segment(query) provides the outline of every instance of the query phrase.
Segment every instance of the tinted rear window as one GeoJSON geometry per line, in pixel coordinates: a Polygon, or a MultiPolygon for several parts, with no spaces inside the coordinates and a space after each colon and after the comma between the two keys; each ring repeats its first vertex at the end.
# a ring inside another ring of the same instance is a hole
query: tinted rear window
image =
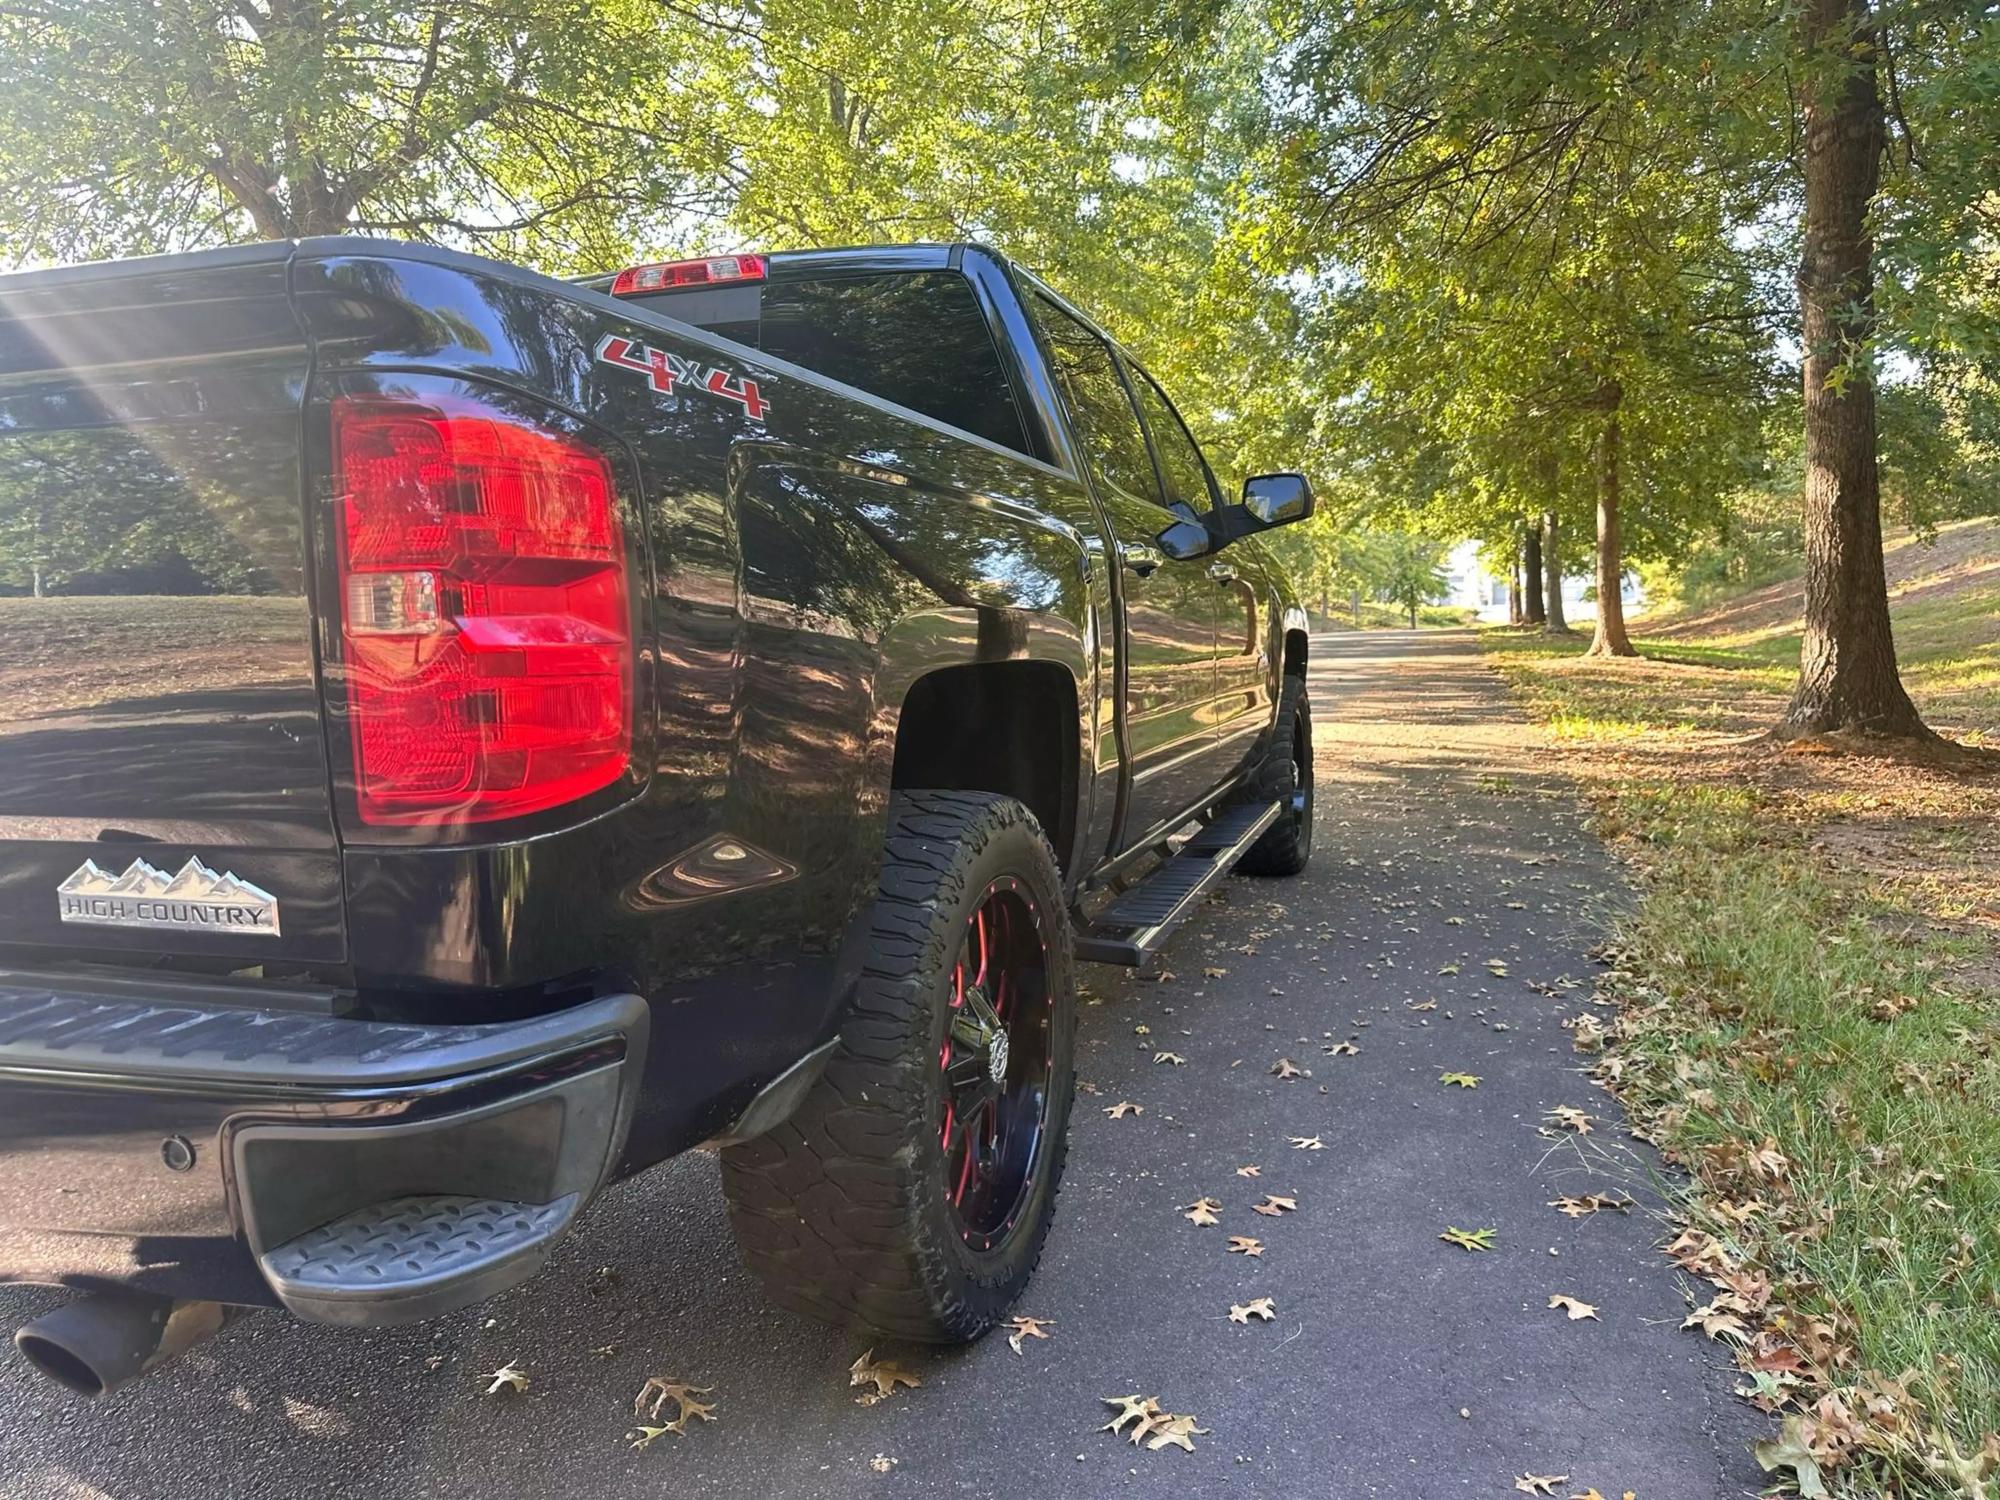
{"type": "Polygon", "coordinates": [[[764,288],[759,334],[761,349],[1017,451],[1029,452],[1023,421],[984,316],[968,279],[954,271],[774,281],[764,288]]]}
{"type": "Polygon", "coordinates": [[[659,293],[631,300],[790,361],[1018,452],[1033,453],[1022,415],[970,280],[955,271],[834,276],[659,293]]]}

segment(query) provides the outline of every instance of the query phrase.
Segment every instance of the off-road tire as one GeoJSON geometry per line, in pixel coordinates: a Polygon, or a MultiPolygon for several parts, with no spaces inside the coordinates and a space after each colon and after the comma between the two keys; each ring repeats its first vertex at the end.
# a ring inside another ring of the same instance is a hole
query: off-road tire
{"type": "Polygon", "coordinates": [[[1288,808],[1240,859],[1235,868],[1240,873],[1261,876],[1290,876],[1303,872],[1309,860],[1312,840],[1313,800],[1313,769],[1310,707],[1303,674],[1289,673],[1284,676],[1272,738],[1261,766],[1251,780],[1245,797],[1262,805],[1281,798],[1289,803],[1298,789],[1304,792],[1303,814],[1295,814],[1288,808]]]}
{"type": "Polygon", "coordinates": [[[1072,1095],[1076,1006],[1070,932],[1059,871],[1042,829],[1027,807],[1012,799],[984,793],[916,791],[894,797],[867,958],[826,1070],[786,1124],[722,1151],[722,1178],[731,1224],[742,1255],[776,1302],[816,1318],[902,1339],[941,1343],[970,1342],[993,1327],[1025,1288],[1042,1254],[1064,1161],[1072,1095]],[[944,1085],[939,1062],[951,1006],[953,966],[972,913],[994,881],[1010,878],[1034,904],[1046,955],[1049,1084],[1042,1136],[1014,1225],[990,1251],[973,1249],[953,1219],[938,1125],[944,1085]]]}

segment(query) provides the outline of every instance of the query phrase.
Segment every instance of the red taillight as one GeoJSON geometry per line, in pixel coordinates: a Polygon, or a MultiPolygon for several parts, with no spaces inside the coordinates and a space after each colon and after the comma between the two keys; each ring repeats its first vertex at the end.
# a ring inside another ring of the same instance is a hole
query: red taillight
{"type": "Polygon", "coordinates": [[[373,825],[489,821],[557,806],[609,785],[631,761],[633,650],[626,559],[611,469],[603,455],[563,433],[463,398],[417,402],[342,395],[331,408],[345,676],[360,817],[373,825]]]}
{"type": "Polygon", "coordinates": [[[639,295],[688,286],[762,280],[766,274],[765,258],[755,255],[739,255],[643,265],[629,268],[618,273],[611,290],[614,296],[639,295]]]}

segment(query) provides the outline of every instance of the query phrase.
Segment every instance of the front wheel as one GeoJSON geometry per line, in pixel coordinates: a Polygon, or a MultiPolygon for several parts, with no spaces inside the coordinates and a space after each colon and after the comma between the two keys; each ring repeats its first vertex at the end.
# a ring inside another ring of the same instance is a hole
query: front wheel
{"type": "Polygon", "coordinates": [[[1238,861],[1236,869],[1244,874],[1285,877],[1303,872],[1310,857],[1313,831],[1313,753],[1310,708],[1303,674],[1287,674],[1283,680],[1273,737],[1262,766],[1252,780],[1249,796],[1262,803],[1280,799],[1286,804],[1279,817],[1238,861]]]}
{"type": "Polygon", "coordinates": [[[776,1301],[826,1321],[859,1325],[893,1337],[945,1343],[973,1340],[996,1324],[1032,1276],[1052,1219],[1072,1100],[1075,1005],[1070,936],[1059,872],[1039,824],[1019,801],[979,792],[909,792],[894,800],[868,959],[826,1071],[787,1124],[722,1152],[723,1186],[738,1247],[776,1301]]]}

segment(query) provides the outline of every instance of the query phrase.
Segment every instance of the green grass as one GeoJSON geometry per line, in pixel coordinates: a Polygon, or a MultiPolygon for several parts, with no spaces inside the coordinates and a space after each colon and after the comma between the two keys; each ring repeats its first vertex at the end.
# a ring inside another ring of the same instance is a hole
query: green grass
{"type": "Polygon", "coordinates": [[[1850,1493],[1914,1495],[1959,1495],[1923,1474],[1922,1450],[1947,1438],[1968,1453],[2000,1425],[2000,1070],[1994,999],[1950,978],[1975,949],[1969,940],[1928,931],[1912,904],[1842,879],[1771,825],[1759,795],[1747,788],[1632,782],[1612,793],[1602,810],[1607,829],[1639,840],[1648,853],[1642,900],[1624,925],[1610,988],[1620,1004],[1621,1095],[1663,1148],[1695,1173],[1688,1218],[1720,1238],[1733,1259],[1768,1277],[1792,1316],[1820,1320],[1851,1361],[1826,1373],[1834,1390],[1909,1371],[1931,1436],[1908,1445],[1883,1432],[1874,1467],[1847,1470],[1850,1493]],[[1784,1163],[1770,1175],[1745,1166],[1749,1152],[1769,1145],[1784,1163]]]}
{"type": "Polygon", "coordinates": [[[1749,727],[1745,693],[1782,694],[1796,670],[1746,650],[1640,638],[1634,641],[1649,662],[1677,670],[1661,672],[1621,663],[1609,664],[1602,670],[1552,672],[1549,666],[1585,655],[1588,636],[1549,637],[1507,629],[1484,631],[1481,642],[1498,657],[1497,664],[1537,717],[1560,739],[1605,742],[1634,741],[1677,729],[1713,730],[1749,727]]]}
{"type": "MultiPolygon", "coordinates": [[[[1551,659],[1583,655],[1588,636],[1556,638],[1496,628],[1483,633],[1485,645],[1500,656],[1499,665],[1545,719],[1562,719],[1556,730],[1570,738],[1626,738],[1673,728],[1716,729],[1750,726],[1745,694],[1787,695],[1799,665],[1800,636],[1796,631],[1699,642],[1647,636],[1642,619],[1633,643],[1647,661],[1684,670],[1670,675],[1611,670],[1557,683],[1533,669],[1551,659]]],[[[1895,610],[1895,632],[1904,683],[1927,718],[1973,744],[2000,742],[2000,586],[1908,600],[1895,610]]]]}
{"type": "MultiPolygon", "coordinates": [[[[1917,589],[1892,603],[1892,616],[1903,682],[1926,715],[1938,723],[1991,738],[2000,738],[2000,583],[1972,582],[1961,588],[1917,589]]],[[[1787,690],[1798,668],[1801,637],[1796,629],[1718,636],[1703,642],[1636,637],[1634,643],[1644,654],[1666,661],[1758,674],[1777,691],[1787,690]]],[[[1642,633],[1650,622],[1642,617],[1634,623],[1642,633]]]]}
{"type": "MultiPolygon", "coordinates": [[[[1642,1130],[1689,1173],[1678,1211],[1772,1298],[1746,1319],[1750,1332],[1815,1351],[1820,1364],[1804,1376],[1744,1374],[1792,1413],[1828,1396],[1857,1415],[1855,1443],[1828,1470],[1840,1496],[1996,1498],[2000,1476],[1981,1489],[1952,1468],[2000,1430],[2000,996],[1992,980],[1990,866],[1980,866],[2000,802],[1939,780],[1901,783],[1891,771],[1819,777],[1810,757],[1791,757],[1786,777],[1759,778],[1742,751],[1717,754],[1717,730],[1745,741],[1777,717],[1797,671],[1797,633],[1699,641],[1636,638],[1647,661],[1579,662],[1587,643],[1491,629],[1481,639],[1532,715],[1582,760],[1603,833],[1632,858],[1641,898],[1620,923],[1606,993],[1619,1004],[1615,1087],[1642,1130]],[[1888,874],[1827,849],[1827,828],[1840,821],[1894,841],[1888,874]],[[1888,1387],[1909,1371],[1906,1398],[1888,1387]]],[[[1906,681],[1926,714],[1970,738],[2000,734],[2000,589],[1908,600],[1895,621],[1906,681]]]]}
{"type": "MultiPolygon", "coordinates": [[[[1313,616],[1316,627],[1328,630],[1371,629],[1410,629],[1408,612],[1398,605],[1371,600],[1362,602],[1358,627],[1353,613],[1345,606],[1337,607],[1327,617],[1313,616]]],[[[1470,609],[1428,604],[1419,607],[1418,628],[1462,628],[1476,622],[1476,612],[1470,609]]]]}

